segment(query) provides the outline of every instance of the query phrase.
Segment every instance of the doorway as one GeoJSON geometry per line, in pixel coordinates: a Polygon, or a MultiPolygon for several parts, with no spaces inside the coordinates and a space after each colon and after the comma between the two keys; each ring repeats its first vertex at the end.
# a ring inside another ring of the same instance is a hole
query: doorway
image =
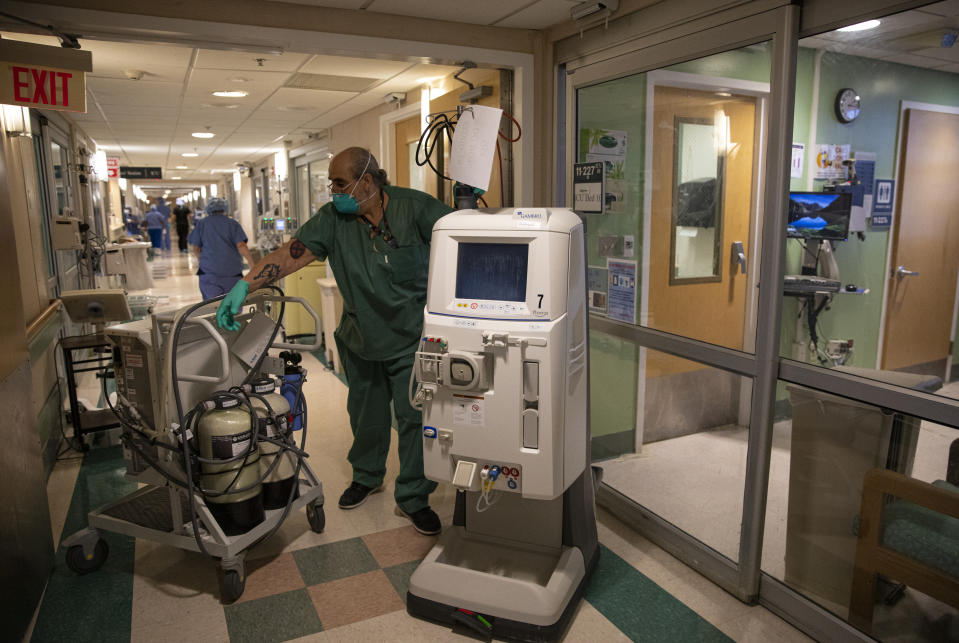
{"type": "Polygon", "coordinates": [[[955,329],[957,281],[959,273],[959,185],[953,179],[959,172],[959,110],[931,105],[915,106],[904,104],[902,112],[898,172],[899,192],[895,208],[895,230],[891,236],[888,266],[881,368],[939,376],[949,382],[955,329]]]}

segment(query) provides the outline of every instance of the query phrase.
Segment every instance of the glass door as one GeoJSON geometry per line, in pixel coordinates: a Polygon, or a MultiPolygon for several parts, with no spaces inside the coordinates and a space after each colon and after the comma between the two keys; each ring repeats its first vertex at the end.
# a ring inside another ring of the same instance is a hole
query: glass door
{"type": "Polygon", "coordinates": [[[568,77],[568,161],[605,163],[605,213],[586,216],[591,348],[591,428],[593,460],[605,472],[598,499],[627,522],[655,527],[643,532],[743,599],[757,590],[761,487],[752,482],[761,469],[770,386],[755,379],[758,359],[776,355],[756,334],[763,213],[778,195],[765,189],[771,175],[784,191],[785,166],[769,159],[771,128],[785,128],[784,120],[772,120],[772,106],[786,97],[774,91],[773,62],[786,52],[791,9],[764,15],[577,68],[568,77]]]}

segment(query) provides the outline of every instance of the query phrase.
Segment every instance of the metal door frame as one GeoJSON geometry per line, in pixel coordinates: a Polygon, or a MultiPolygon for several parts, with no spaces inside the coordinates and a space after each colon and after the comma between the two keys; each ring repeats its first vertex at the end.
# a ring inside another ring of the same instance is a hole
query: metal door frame
{"type": "MultiPolygon", "coordinates": [[[[765,192],[760,209],[769,220],[764,221],[759,261],[761,273],[767,278],[759,286],[757,315],[768,322],[757,329],[754,354],[736,351],[664,332],[591,315],[591,328],[625,339],[641,347],[661,351],[753,379],[741,535],[738,562],[734,562],[607,485],[600,484],[598,498],[653,541],[744,601],[756,601],[759,591],[761,554],[776,385],[781,310],[780,301],[785,239],[782,233],[788,189],[789,165],[782,154],[766,153],[763,158],[765,192]]],[[[576,141],[576,95],[581,88],[765,41],[772,41],[766,142],[769,150],[784,149],[791,140],[799,7],[783,6],[750,16],[723,22],[723,16],[715,16],[713,24],[700,31],[664,41],[657,32],[636,40],[633,50],[613,56],[607,54],[587,55],[568,62],[565,89],[565,140],[576,141]]],[[[572,143],[565,150],[565,168],[571,168],[576,152],[572,143]]],[[[567,175],[566,200],[572,202],[572,183],[567,175]]]]}

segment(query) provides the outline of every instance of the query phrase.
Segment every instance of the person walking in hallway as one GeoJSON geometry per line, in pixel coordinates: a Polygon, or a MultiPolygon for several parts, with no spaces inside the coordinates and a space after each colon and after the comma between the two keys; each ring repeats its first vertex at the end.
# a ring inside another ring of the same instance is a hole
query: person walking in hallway
{"type": "Polygon", "coordinates": [[[198,272],[200,292],[205,300],[227,293],[242,278],[242,267],[244,258],[251,267],[255,263],[247,244],[247,236],[238,222],[227,215],[228,205],[224,199],[214,198],[208,202],[206,209],[207,216],[198,221],[193,231],[189,233],[188,240],[199,260],[198,272]]]}
{"type": "Polygon", "coordinates": [[[156,249],[162,249],[163,237],[163,232],[168,223],[167,218],[152,206],[145,216],[145,220],[152,247],[156,249]]]}
{"type": "Polygon", "coordinates": [[[175,226],[178,239],[178,247],[180,252],[184,253],[188,252],[188,235],[190,231],[190,217],[191,211],[182,200],[178,200],[176,205],[173,210],[173,215],[175,219],[175,226]]]}

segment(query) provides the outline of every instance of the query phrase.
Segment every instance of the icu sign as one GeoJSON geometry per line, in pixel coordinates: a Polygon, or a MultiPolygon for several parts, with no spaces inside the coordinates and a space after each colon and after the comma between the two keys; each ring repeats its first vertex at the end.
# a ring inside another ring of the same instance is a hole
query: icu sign
{"type": "Polygon", "coordinates": [[[92,57],[89,51],[59,48],[3,39],[0,43],[0,103],[47,110],[86,112],[85,72],[92,70],[92,57]]]}

